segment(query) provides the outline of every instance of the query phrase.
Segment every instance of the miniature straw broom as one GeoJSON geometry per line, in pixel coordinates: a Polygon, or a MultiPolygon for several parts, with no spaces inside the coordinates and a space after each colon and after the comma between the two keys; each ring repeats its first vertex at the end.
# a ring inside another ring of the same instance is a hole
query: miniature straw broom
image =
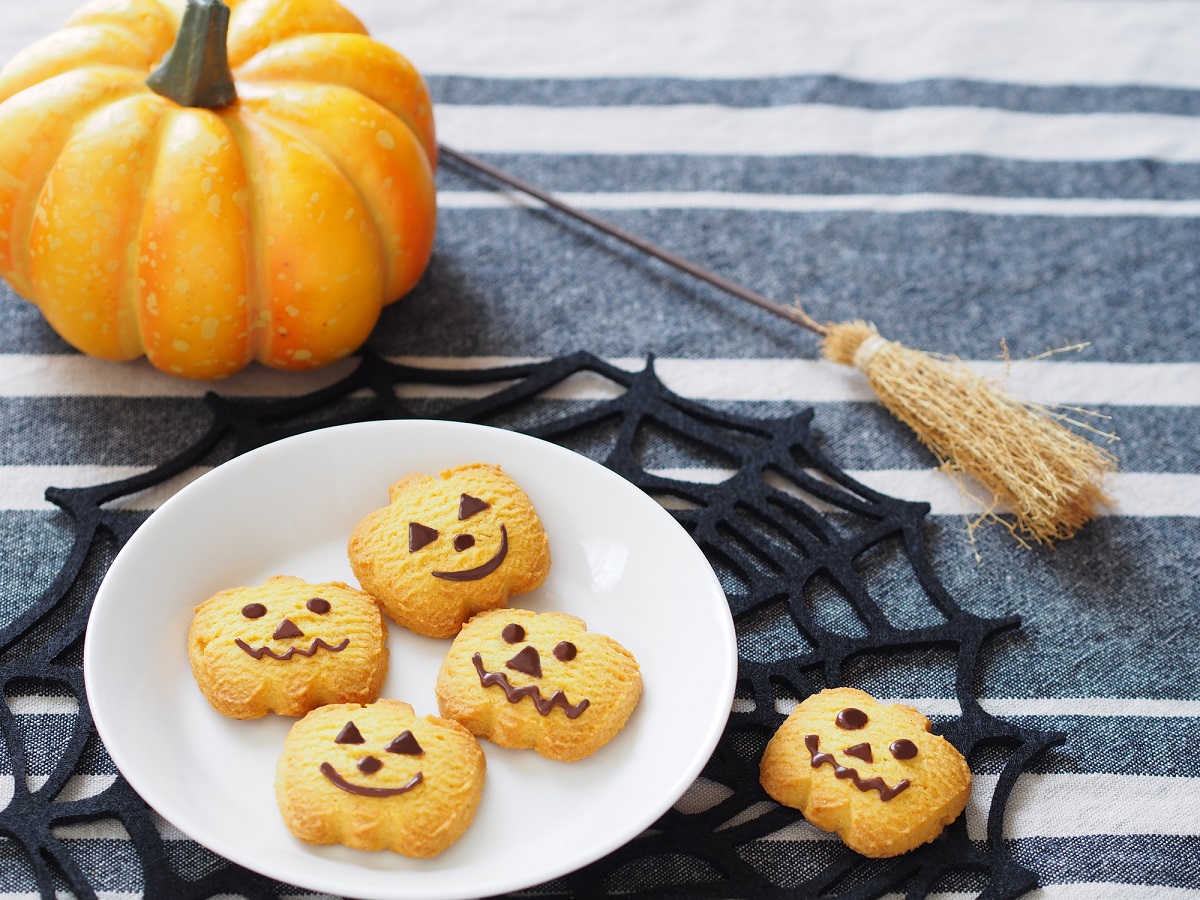
{"type": "Polygon", "coordinates": [[[860,369],[885,409],[907,425],[948,471],[972,476],[992,494],[988,517],[997,507],[1015,514],[1014,534],[1047,544],[1070,538],[1108,502],[1100,485],[1104,476],[1116,470],[1116,457],[1061,424],[1066,417],[1046,407],[1016,398],[954,359],[934,356],[885,339],[866,321],[820,324],[798,307],[781,304],[707,270],[605,220],[575,208],[552,195],[470,155],[440,145],[441,153],[535,198],[717,288],[786,319],[820,336],[824,358],[860,369]]]}

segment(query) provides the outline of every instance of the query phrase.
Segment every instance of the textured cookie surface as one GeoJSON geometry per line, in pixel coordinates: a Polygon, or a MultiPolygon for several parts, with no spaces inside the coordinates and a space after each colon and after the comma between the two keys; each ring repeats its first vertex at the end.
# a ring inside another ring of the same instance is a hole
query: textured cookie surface
{"type": "Polygon", "coordinates": [[[550,569],[550,551],[545,531],[528,497],[499,467],[478,463],[443,471],[439,477],[413,473],[390,487],[390,505],[370,514],[357,525],[349,541],[348,554],[353,571],[364,589],[379,599],[387,613],[400,624],[422,635],[450,638],[475,613],[504,606],[510,595],[531,591],[542,584],[550,569]]]}
{"type": "Polygon", "coordinates": [[[220,592],[196,608],[188,633],[189,658],[196,682],[213,707],[225,715],[240,719],[256,718],[270,712],[299,717],[322,704],[347,702],[370,702],[377,698],[387,669],[386,626],[377,604],[370,596],[339,582],[312,584],[290,576],[274,576],[259,587],[239,587],[220,592]]]}
{"type": "Polygon", "coordinates": [[[458,721],[472,732],[507,748],[531,748],[552,760],[578,760],[596,751],[620,731],[640,698],[642,684],[638,664],[630,652],[609,637],[588,632],[583,621],[562,613],[535,613],[517,608],[482,612],[463,627],[439,670],[436,691],[441,715],[458,721]]]}
{"type": "Polygon", "coordinates": [[[289,830],[302,840],[317,844],[339,843],[363,850],[389,849],[409,857],[433,857],[458,839],[470,824],[482,794],[486,761],[476,739],[458,724],[433,717],[417,717],[408,703],[385,699],[369,705],[340,704],[318,708],[296,723],[288,734],[276,771],[276,795],[280,812],[289,830]]]}
{"type": "Polygon", "coordinates": [[[801,810],[807,820],[823,830],[836,832],[849,847],[868,857],[881,858],[899,855],[932,840],[964,810],[970,793],[971,775],[965,759],[946,739],[929,732],[930,721],[910,706],[881,704],[861,690],[834,687],[811,696],[798,705],[769,742],[761,763],[760,780],[767,793],[781,803],[801,810]]]}

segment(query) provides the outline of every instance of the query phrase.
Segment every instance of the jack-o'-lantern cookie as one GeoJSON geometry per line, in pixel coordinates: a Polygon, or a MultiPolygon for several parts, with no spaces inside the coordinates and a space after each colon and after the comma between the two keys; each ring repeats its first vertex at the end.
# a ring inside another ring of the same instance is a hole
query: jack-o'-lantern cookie
{"type": "Polygon", "coordinates": [[[197,607],[188,632],[189,659],[196,682],[207,699],[222,714],[239,719],[258,718],[270,712],[299,717],[317,707],[330,703],[375,701],[387,670],[386,624],[373,597],[339,582],[312,584],[290,576],[274,576],[259,587],[240,587],[222,591],[197,607]]]}
{"type": "Polygon", "coordinates": [[[441,715],[458,721],[473,733],[508,748],[531,748],[547,758],[566,761],[587,757],[609,741],[621,730],[640,698],[642,684],[639,667],[631,653],[609,637],[588,632],[584,621],[564,613],[536,613],[518,608],[481,612],[462,628],[443,663],[435,686],[441,715]]]}
{"type": "Polygon", "coordinates": [[[417,717],[408,703],[385,699],[369,705],[341,704],[320,707],[296,723],[289,732],[277,767],[275,787],[278,806],[287,828],[301,840],[317,844],[339,843],[363,850],[389,849],[409,857],[431,857],[441,852],[460,837],[472,820],[482,794],[486,761],[476,739],[459,724],[434,717],[417,717]]]}
{"type": "Polygon", "coordinates": [[[808,697],[791,713],[768,744],[761,763],[760,780],[767,793],[782,804],[799,809],[807,820],[823,830],[836,832],[849,847],[870,858],[885,858],[908,852],[936,838],[964,809],[970,793],[971,774],[965,759],[947,740],[930,732],[930,721],[911,706],[881,704],[868,694],[852,688],[832,688],[808,697]]]}
{"type": "Polygon", "coordinates": [[[462,624],[478,612],[504,606],[509,596],[533,590],[544,582],[550,567],[550,551],[545,531],[528,497],[499,467],[478,463],[447,470],[438,477],[412,473],[390,487],[390,505],[368,515],[356,527],[347,546],[351,566],[362,587],[380,600],[386,612],[400,624],[430,637],[450,637],[457,634],[462,624]]]}

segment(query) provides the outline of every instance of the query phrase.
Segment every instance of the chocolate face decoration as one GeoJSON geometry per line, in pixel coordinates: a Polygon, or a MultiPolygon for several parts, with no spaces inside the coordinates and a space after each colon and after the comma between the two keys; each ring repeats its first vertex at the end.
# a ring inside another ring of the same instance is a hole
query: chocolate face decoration
{"type": "Polygon", "coordinates": [[[526,610],[509,609],[482,613],[469,622],[456,639],[438,677],[437,693],[442,714],[460,722],[473,732],[506,747],[530,747],[553,759],[577,759],[592,753],[621,729],[640,696],[641,679],[634,657],[609,637],[590,633],[579,619],[560,613],[537,614],[526,610]]]}
{"type": "Polygon", "coordinates": [[[418,718],[408,704],[392,700],[381,700],[371,705],[339,704],[316,709],[291,729],[277,770],[276,794],[286,824],[299,838],[321,844],[338,842],[364,849],[388,848],[407,855],[422,857],[437,854],[459,836],[471,820],[481,794],[485,764],[478,742],[458,724],[431,717],[418,718]]]}
{"type": "Polygon", "coordinates": [[[276,576],[257,588],[246,587],[223,591],[198,607],[189,634],[189,655],[198,684],[217,710],[237,718],[251,718],[271,711],[298,716],[323,703],[376,699],[387,666],[386,627],[375,601],[367,595],[340,583],[310,584],[296,578],[276,576]]]}
{"type": "MultiPolygon", "coordinates": [[[[434,571],[430,573],[433,577],[453,581],[465,582],[479,580],[495,572],[504,561],[508,553],[507,529],[504,523],[499,523],[500,540],[498,548],[493,556],[484,562],[468,569],[452,571],[434,571]]],[[[436,529],[414,522],[409,522],[409,553],[416,553],[438,540],[440,536],[436,529]]],[[[490,508],[490,504],[464,493],[460,498],[458,514],[459,521],[464,521],[481,512],[490,508]]],[[[454,536],[451,543],[455,551],[460,553],[475,546],[475,536],[464,532],[454,536]]]]}
{"type": "Polygon", "coordinates": [[[942,828],[961,813],[969,793],[970,773],[962,756],[943,738],[930,732],[930,721],[909,706],[880,704],[864,692],[838,687],[817,693],[798,705],[768,745],[762,761],[761,780],[768,793],[782,803],[798,808],[818,827],[837,831],[851,847],[869,856],[888,856],[914,848],[936,836],[942,828]]]}
{"type": "Polygon", "coordinates": [[[444,472],[438,479],[421,473],[408,476],[391,487],[389,506],[367,515],[356,527],[347,547],[351,565],[363,588],[381,600],[387,612],[399,622],[424,636],[452,637],[466,620],[479,611],[503,606],[510,596],[540,586],[550,568],[549,548],[543,527],[526,494],[496,466],[473,464],[444,472]]]}
{"type": "MultiPolygon", "coordinates": [[[[384,787],[350,782],[338,772],[334,765],[326,761],[320,764],[319,769],[322,775],[341,790],[360,796],[378,798],[398,796],[411,790],[423,782],[423,772],[419,770],[409,778],[396,786],[384,787]]],[[[424,751],[410,730],[405,729],[384,747],[385,753],[407,756],[424,756],[424,751]]],[[[334,739],[334,743],[344,745],[365,745],[366,741],[353,721],[348,721],[334,739]]],[[[377,756],[367,755],[358,758],[355,767],[363,776],[374,776],[384,768],[384,763],[377,756]]]]}

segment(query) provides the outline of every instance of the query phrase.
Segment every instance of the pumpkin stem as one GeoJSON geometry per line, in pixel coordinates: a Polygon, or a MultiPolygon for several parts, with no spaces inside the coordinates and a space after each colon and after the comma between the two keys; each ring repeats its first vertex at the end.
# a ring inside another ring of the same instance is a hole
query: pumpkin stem
{"type": "Polygon", "coordinates": [[[175,43],[157,68],[148,77],[146,83],[155,92],[174,101],[182,106],[215,109],[228,105],[236,100],[237,96],[228,60],[226,47],[230,10],[221,0],[188,0],[175,43]]]}

